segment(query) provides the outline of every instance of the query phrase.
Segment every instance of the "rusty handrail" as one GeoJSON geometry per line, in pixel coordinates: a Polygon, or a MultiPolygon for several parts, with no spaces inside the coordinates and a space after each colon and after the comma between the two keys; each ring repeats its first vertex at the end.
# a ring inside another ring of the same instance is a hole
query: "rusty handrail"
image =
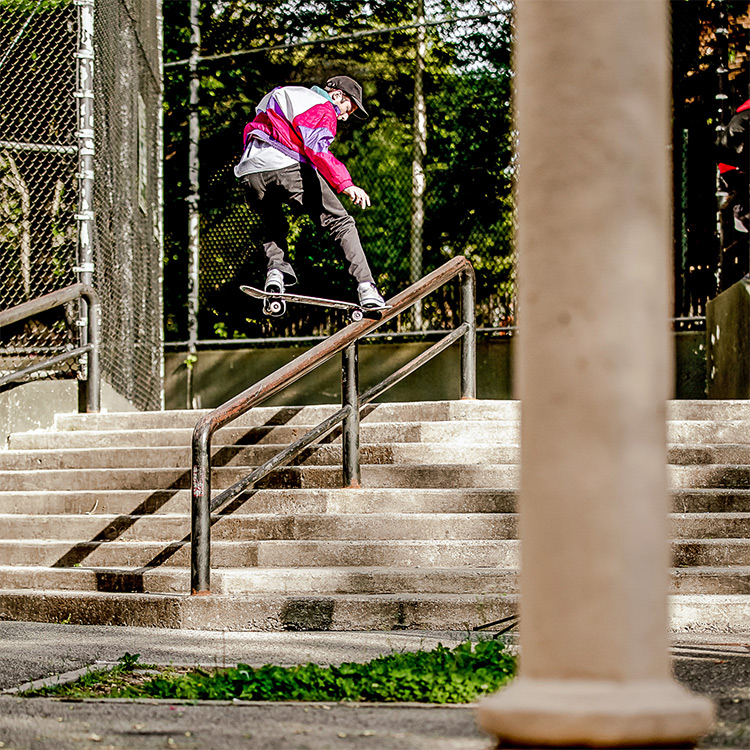
{"type": "Polygon", "coordinates": [[[461,308],[465,330],[461,340],[461,394],[464,399],[476,397],[475,300],[475,283],[473,266],[464,256],[457,256],[387,301],[390,308],[378,319],[367,318],[351,324],[256,383],[200,419],[194,428],[192,440],[192,475],[191,591],[196,596],[210,593],[211,438],[216,431],[351,346],[370,333],[455,277],[461,275],[463,279],[461,287],[461,308]]]}
{"type": "Polygon", "coordinates": [[[25,302],[0,312],[0,328],[10,325],[80,298],[87,303],[87,331],[83,333],[84,340],[80,347],[60,354],[36,365],[19,370],[3,377],[2,384],[19,380],[34,372],[58,362],[88,354],[85,384],[85,400],[87,412],[98,412],[100,408],[100,385],[101,381],[100,362],[100,345],[101,307],[98,294],[90,285],[78,283],[25,302]]]}

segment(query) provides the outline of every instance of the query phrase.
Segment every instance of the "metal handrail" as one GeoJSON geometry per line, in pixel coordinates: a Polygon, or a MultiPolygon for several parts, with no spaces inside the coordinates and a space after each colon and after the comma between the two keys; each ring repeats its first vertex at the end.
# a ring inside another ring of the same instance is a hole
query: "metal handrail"
{"type": "Polygon", "coordinates": [[[85,284],[77,283],[18,305],[0,312],[0,328],[40,314],[46,311],[81,298],[85,301],[87,313],[87,328],[82,333],[82,341],[80,346],[25,368],[16,370],[0,378],[0,386],[21,380],[29,375],[63,361],[88,355],[88,360],[85,367],[85,393],[84,398],[87,412],[98,412],[100,408],[100,385],[101,381],[100,356],[101,307],[98,295],[93,288],[85,284]]]}
{"type": "Polygon", "coordinates": [[[193,595],[210,595],[210,513],[268,473],[300,453],[303,449],[332,430],[340,422],[344,423],[342,441],[344,486],[359,487],[359,411],[362,405],[373,399],[460,338],[461,344],[461,398],[476,398],[475,281],[473,268],[465,257],[459,256],[447,262],[388,301],[390,308],[377,319],[367,318],[351,324],[256,383],[200,419],[194,429],[192,441],[192,475],[191,590],[193,595]],[[211,438],[216,431],[329,360],[339,353],[343,354],[342,381],[342,408],[305,436],[212,501],[211,496],[211,438]],[[373,330],[401,313],[456,276],[461,276],[461,325],[445,337],[381,383],[359,396],[358,389],[357,342],[373,330]]]}

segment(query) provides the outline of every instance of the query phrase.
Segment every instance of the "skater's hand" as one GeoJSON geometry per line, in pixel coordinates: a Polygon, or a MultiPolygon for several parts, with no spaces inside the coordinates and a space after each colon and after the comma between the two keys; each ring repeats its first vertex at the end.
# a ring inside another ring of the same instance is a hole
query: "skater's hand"
{"type": "Polygon", "coordinates": [[[372,204],[369,196],[362,188],[352,185],[344,190],[343,193],[349,197],[355,204],[363,208],[367,208],[372,204]]]}

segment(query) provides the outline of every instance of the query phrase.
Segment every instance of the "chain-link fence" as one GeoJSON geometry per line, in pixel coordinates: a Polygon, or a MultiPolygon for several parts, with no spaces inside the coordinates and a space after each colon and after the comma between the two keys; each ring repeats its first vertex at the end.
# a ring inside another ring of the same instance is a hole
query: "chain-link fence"
{"type": "MultiPolygon", "coordinates": [[[[159,408],[161,401],[161,354],[160,103],[160,17],[158,0],[95,0],[50,0],[1,0],[0,5],[0,309],[6,309],[81,280],[93,284],[101,296],[103,317],[102,368],[106,380],[122,395],[140,408],[159,408]],[[81,108],[86,101],[93,103],[93,133],[81,108]],[[86,179],[94,182],[91,204],[81,198],[86,179]],[[82,65],[93,57],[94,78],[88,81],[82,65]],[[94,9],[94,29],[86,28],[85,15],[94,9]]],[[[74,304],[0,330],[0,368],[5,372],[21,369],[78,346],[80,313],[74,304]]],[[[76,377],[81,363],[72,360],[36,373],[34,377],[76,377]]]]}
{"type": "MultiPolygon", "coordinates": [[[[200,86],[199,195],[191,195],[188,174],[189,67],[190,45],[187,3],[165,5],[167,122],[166,127],[166,336],[173,341],[186,341],[188,330],[188,215],[190,200],[200,207],[198,338],[203,341],[224,338],[270,339],[327,334],[342,321],[337,312],[290,306],[282,319],[264,318],[260,303],[240,293],[239,284],[263,286],[266,262],[260,251],[260,219],[247,208],[232,171],[243,151],[242,132],[262,96],[277,85],[323,85],[331,74],[347,73],[362,83],[370,119],[359,125],[354,119],[341,126],[331,149],[372,198],[372,207],[362,212],[343,199],[355,220],[377,282],[386,298],[456,255],[468,256],[478,276],[478,320],[480,327],[506,327],[512,323],[514,306],[513,132],[510,115],[512,6],[473,0],[466,2],[427,2],[422,23],[420,2],[378,3],[365,12],[348,14],[345,1],[331,17],[315,3],[295,4],[294,15],[285,15],[286,4],[202,3],[200,10],[200,56],[197,61],[200,86]],[[425,180],[421,199],[416,194],[421,172],[425,180]]],[[[290,216],[289,243],[301,293],[347,300],[356,300],[355,287],[329,238],[306,217],[290,216]]],[[[452,324],[458,308],[454,289],[448,288],[425,300],[420,318],[402,316],[389,330],[439,329],[452,324]]]]}
{"type": "MultiPolygon", "coordinates": [[[[75,216],[77,201],[75,174],[77,161],[76,124],[76,7],[71,3],[20,0],[0,3],[0,309],[5,309],[75,282],[76,239],[75,216]]],[[[31,365],[76,346],[75,309],[57,309],[38,319],[26,321],[4,329],[0,341],[3,373],[31,365]]],[[[77,364],[68,360],[42,375],[49,377],[75,377],[77,364]]]]}
{"type": "Polygon", "coordinates": [[[94,84],[96,146],[94,186],[95,224],[95,286],[103,301],[102,362],[111,384],[132,403],[146,409],[160,409],[162,385],[161,224],[161,85],[159,0],[96,0],[94,40],[96,62],[94,84]]]}
{"type": "MultiPolygon", "coordinates": [[[[696,2],[672,0],[673,36],[674,165],[675,245],[675,315],[680,329],[703,325],[707,302],[743,277],[750,269],[750,247],[747,232],[739,231],[733,219],[732,202],[733,197],[722,182],[717,168],[722,156],[716,145],[717,135],[743,103],[750,98],[748,70],[748,50],[750,43],[750,16],[747,2],[730,0],[703,0],[696,2]]],[[[736,187],[747,192],[748,174],[744,174],[736,187]]]]}

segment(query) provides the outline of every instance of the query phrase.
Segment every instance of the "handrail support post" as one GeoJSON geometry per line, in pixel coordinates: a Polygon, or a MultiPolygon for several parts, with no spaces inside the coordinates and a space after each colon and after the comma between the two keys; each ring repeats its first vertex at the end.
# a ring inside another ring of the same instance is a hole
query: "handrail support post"
{"type": "Polygon", "coordinates": [[[461,399],[476,399],[476,314],[475,309],[476,301],[475,278],[472,267],[460,274],[460,289],[462,322],[469,326],[461,341],[461,399]]]}
{"type": "Polygon", "coordinates": [[[196,431],[193,437],[192,452],[193,458],[191,484],[192,488],[191,564],[191,595],[210,595],[211,553],[211,541],[210,504],[211,496],[210,433],[196,431]]]}
{"type": "Polygon", "coordinates": [[[342,405],[350,407],[349,415],[343,421],[342,444],[343,486],[347,488],[359,488],[361,484],[361,475],[359,441],[359,430],[360,426],[359,407],[358,350],[358,342],[356,341],[342,351],[342,405]]]}

